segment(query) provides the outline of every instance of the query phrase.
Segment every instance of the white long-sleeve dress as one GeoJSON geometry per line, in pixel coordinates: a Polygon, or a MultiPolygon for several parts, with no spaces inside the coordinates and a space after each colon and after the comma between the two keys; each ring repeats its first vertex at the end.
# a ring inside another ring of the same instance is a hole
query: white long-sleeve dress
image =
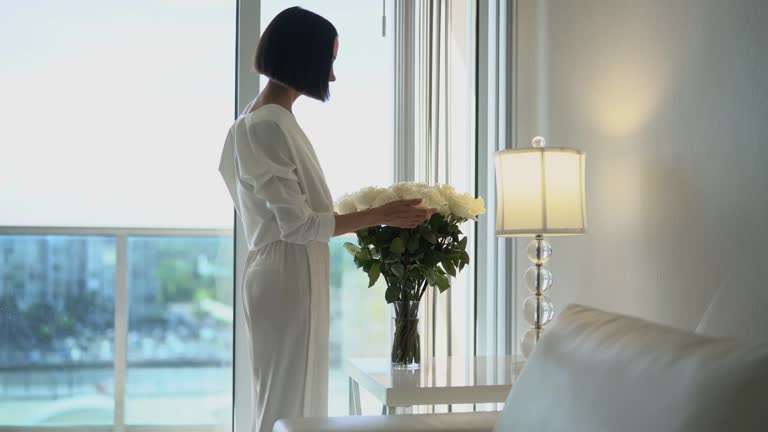
{"type": "Polygon", "coordinates": [[[251,431],[270,432],[275,421],[281,418],[327,415],[329,315],[329,255],[328,242],[335,229],[332,198],[313,147],[291,112],[280,106],[269,104],[248,113],[249,106],[230,128],[221,157],[220,169],[242,222],[249,249],[241,286],[246,321],[249,333],[251,362],[253,373],[252,392],[255,408],[251,431]]]}

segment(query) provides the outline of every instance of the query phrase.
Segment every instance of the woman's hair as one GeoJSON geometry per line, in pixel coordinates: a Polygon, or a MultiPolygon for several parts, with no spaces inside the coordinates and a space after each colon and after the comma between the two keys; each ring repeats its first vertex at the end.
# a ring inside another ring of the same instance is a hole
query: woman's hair
{"type": "Polygon", "coordinates": [[[322,101],[328,100],[329,95],[329,78],[333,62],[333,52],[334,42],[338,34],[336,28],[326,19],[317,14],[298,7],[292,7],[279,13],[265,29],[258,44],[255,57],[255,67],[258,72],[270,78],[289,86],[303,94],[322,101]]]}

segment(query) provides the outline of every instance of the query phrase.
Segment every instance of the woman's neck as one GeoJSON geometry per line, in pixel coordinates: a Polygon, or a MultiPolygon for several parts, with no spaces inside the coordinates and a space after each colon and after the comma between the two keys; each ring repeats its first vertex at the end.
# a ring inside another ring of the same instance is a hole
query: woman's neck
{"type": "Polygon", "coordinates": [[[262,106],[269,104],[276,104],[281,106],[290,112],[292,112],[292,105],[301,94],[295,90],[285,85],[274,80],[270,79],[265,87],[257,98],[251,110],[254,110],[262,106]]]}

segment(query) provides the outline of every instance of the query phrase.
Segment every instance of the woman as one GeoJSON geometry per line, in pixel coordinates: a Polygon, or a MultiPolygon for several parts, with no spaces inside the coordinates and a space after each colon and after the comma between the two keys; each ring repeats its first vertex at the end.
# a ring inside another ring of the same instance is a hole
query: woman
{"type": "Polygon", "coordinates": [[[257,47],[255,67],[270,80],[257,98],[253,100],[230,128],[222,156],[220,169],[242,222],[249,249],[242,285],[242,295],[249,335],[255,409],[252,431],[271,431],[275,421],[281,418],[327,415],[329,303],[329,257],[328,242],[331,237],[379,224],[412,228],[430,217],[436,210],[416,207],[421,200],[400,200],[369,210],[343,215],[334,214],[332,197],[313,148],[292,113],[292,105],[299,96],[304,95],[324,101],[329,97],[329,81],[335,81],[333,65],[338,49],[337,31],[332,24],[317,14],[295,7],[279,13],[265,30],[257,47]]]}

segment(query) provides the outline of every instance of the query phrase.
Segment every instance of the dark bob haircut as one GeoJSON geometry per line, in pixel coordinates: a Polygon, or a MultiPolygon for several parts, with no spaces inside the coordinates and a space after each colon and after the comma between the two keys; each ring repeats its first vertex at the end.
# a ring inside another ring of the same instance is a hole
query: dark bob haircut
{"type": "Polygon", "coordinates": [[[333,50],[334,42],[338,34],[336,28],[326,19],[317,14],[298,7],[292,7],[279,13],[265,29],[258,44],[255,57],[255,67],[258,72],[290,87],[307,96],[323,101],[329,98],[329,78],[333,62],[333,50]]]}

